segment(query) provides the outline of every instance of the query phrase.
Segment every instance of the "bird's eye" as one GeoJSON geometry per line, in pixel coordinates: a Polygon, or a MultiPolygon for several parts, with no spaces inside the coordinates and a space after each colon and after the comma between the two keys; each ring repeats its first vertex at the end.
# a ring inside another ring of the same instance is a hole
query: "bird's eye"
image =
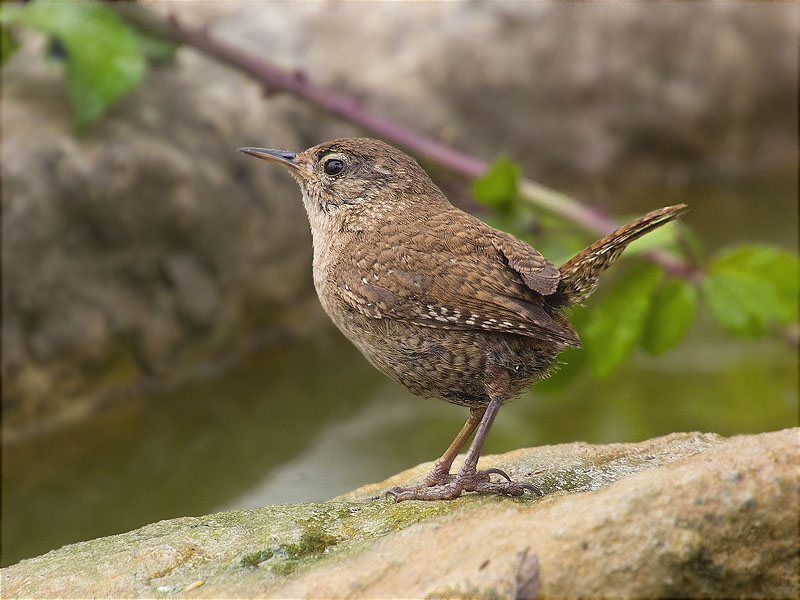
{"type": "Polygon", "coordinates": [[[343,171],[345,167],[345,163],[340,159],[332,158],[325,161],[324,166],[324,173],[330,176],[334,176],[339,174],[343,171]]]}

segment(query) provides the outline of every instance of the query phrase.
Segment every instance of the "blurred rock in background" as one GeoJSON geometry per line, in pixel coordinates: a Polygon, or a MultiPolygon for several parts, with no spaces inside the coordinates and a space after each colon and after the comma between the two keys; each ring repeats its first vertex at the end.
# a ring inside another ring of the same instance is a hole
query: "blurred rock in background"
{"type": "MultiPolygon", "coordinates": [[[[3,69],[3,428],[7,441],[83,415],[103,399],[146,376],[163,382],[181,378],[201,362],[219,361],[261,334],[311,332],[327,324],[313,296],[310,273],[310,238],[295,183],[285,174],[234,152],[245,144],[298,150],[333,137],[367,133],[335,120],[295,97],[265,94],[255,83],[186,47],[173,63],[151,70],[143,86],[120,103],[84,136],[75,137],[60,67],[43,61],[42,40],[31,37],[3,69]]],[[[650,189],[656,206],[661,191],[701,179],[742,180],[796,169],[796,6],[792,4],[684,3],[494,3],[369,4],[353,3],[194,3],[155,7],[174,11],[187,23],[210,25],[210,33],[311,79],[357,97],[374,110],[488,160],[504,152],[522,164],[528,176],[617,210],[616,197],[650,189]]]]}

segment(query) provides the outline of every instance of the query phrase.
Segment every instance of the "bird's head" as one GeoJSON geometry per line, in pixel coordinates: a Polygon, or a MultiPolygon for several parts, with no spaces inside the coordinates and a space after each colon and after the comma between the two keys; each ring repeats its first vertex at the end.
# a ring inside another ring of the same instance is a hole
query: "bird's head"
{"type": "Polygon", "coordinates": [[[343,138],[315,146],[297,154],[285,151],[251,147],[241,148],[240,151],[284,166],[297,181],[302,191],[304,202],[312,227],[329,225],[339,229],[363,229],[375,226],[378,221],[391,219],[403,215],[414,205],[428,205],[447,201],[416,161],[401,151],[383,142],[368,138],[343,138]]]}

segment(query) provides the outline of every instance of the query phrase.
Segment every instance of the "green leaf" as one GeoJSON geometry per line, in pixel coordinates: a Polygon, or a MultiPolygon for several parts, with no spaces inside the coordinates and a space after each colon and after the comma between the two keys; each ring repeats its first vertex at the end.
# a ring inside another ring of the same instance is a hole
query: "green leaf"
{"type": "Polygon", "coordinates": [[[713,314],[720,325],[728,331],[741,336],[755,336],[763,334],[771,322],[790,323],[797,321],[798,292],[798,257],[792,253],[764,245],[747,245],[724,252],[711,264],[703,288],[713,314]]]}
{"type": "Polygon", "coordinates": [[[766,285],[760,280],[747,273],[734,271],[720,270],[709,273],[704,282],[703,289],[712,312],[720,326],[734,334],[745,337],[763,335],[768,321],[775,318],[784,311],[774,288],[766,285]]]}
{"type": "Polygon", "coordinates": [[[507,214],[512,212],[518,200],[518,182],[521,170],[517,164],[506,158],[501,158],[494,163],[487,174],[475,180],[472,186],[473,194],[477,200],[507,214]]]}
{"type": "Polygon", "coordinates": [[[597,377],[606,377],[617,367],[626,360],[641,339],[651,303],[653,292],[663,273],[662,269],[654,265],[646,264],[636,269],[614,287],[592,312],[583,336],[584,344],[592,370],[597,377]]]}
{"type": "Polygon", "coordinates": [[[2,27],[0,30],[0,34],[2,37],[1,42],[2,44],[0,58],[0,64],[4,64],[12,54],[16,51],[19,46],[18,42],[10,29],[6,27],[2,27]]]}
{"type": "Polygon", "coordinates": [[[774,288],[782,305],[782,315],[778,318],[785,323],[794,323],[798,321],[798,305],[800,301],[798,272],[800,268],[800,262],[797,255],[793,255],[788,252],[778,252],[769,262],[761,265],[759,269],[760,278],[770,283],[774,288]]]}
{"type": "Polygon", "coordinates": [[[68,93],[74,109],[76,127],[80,132],[101,116],[111,104],[137,86],[145,75],[146,63],[137,35],[117,17],[113,10],[100,4],[72,2],[50,2],[41,1],[19,6],[5,7],[2,13],[2,22],[22,24],[58,38],[67,50],[66,80],[68,93]]]}
{"type": "Polygon", "coordinates": [[[724,271],[745,273],[761,281],[765,285],[773,288],[777,294],[782,307],[775,316],[783,322],[792,322],[797,320],[798,291],[798,272],[800,268],[800,260],[796,254],[775,247],[764,245],[746,245],[725,252],[712,263],[710,269],[714,271],[724,271]]]}
{"type": "Polygon", "coordinates": [[[697,307],[698,293],[696,287],[683,279],[673,279],[658,289],[653,296],[650,310],[646,323],[642,340],[643,347],[652,355],[660,355],[678,344],[688,331],[694,319],[697,307]]]}

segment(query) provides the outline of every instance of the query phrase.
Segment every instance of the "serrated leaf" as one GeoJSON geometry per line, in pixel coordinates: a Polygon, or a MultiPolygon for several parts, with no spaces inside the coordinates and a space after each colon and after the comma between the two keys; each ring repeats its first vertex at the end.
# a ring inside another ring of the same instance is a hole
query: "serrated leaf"
{"type": "Polygon", "coordinates": [[[698,295],[696,287],[683,279],[673,279],[655,291],[646,323],[642,340],[643,347],[652,355],[660,355],[678,344],[688,331],[695,317],[698,295]]]}
{"type": "Polygon", "coordinates": [[[518,198],[518,182],[521,170],[517,164],[506,158],[501,158],[494,163],[487,174],[475,180],[472,185],[472,192],[477,200],[507,214],[513,210],[518,198]]]}
{"type": "Polygon", "coordinates": [[[725,329],[737,335],[747,337],[762,335],[765,331],[767,322],[771,319],[776,319],[784,312],[784,308],[774,288],[748,273],[729,270],[717,270],[709,273],[702,286],[709,305],[718,323],[725,329]]]}
{"type": "Polygon", "coordinates": [[[780,308],[774,307],[773,313],[765,316],[787,323],[795,322],[797,318],[798,294],[798,273],[800,262],[797,255],[778,248],[764,245],[746,245],[724,252],[711,264],[710,270],[714,272],[728,272],[743,273],[761,282],[763,286],[772,288],[777,296],[780,308]]]}
{"type": "Polygon", "coordinates": [[[654,265],[642,265],[617,284],[593,310],[583,336],[584,344],[592,370],[597,377],[606,377],[628,357],[640,341],[651,303],[653,291],[663,274],[662,269],[654,265]]]}
{"type": "Polygon", "coordinates": [[[10,28],[5,27],[0,28],[1,44],[0,65],[5,63],[8,59],[18,48],[19,44],[10,28]]]}
{"type": "Polygon", "coordinates": [[[747,245],[723,252],[711,264],[703,288],[713,315],[721,327],[739,336],[761,336],[771,323],[779,322],[786,323],[796,322],[798,299],[798,258],[794,254],[767,245],[747,245]]]}
{"type": "Polygon", "coordinates": [[[67,51],[66,80],[68,92],[75,114],[76,127],[80,132],[102,115],[112,103],[137,86],[144,76],[146,64],[139,40],[134,32],[117,17],[113,10],[100,4],[72,2],[48,2],[40,1],[20,6],[6,7],[2,13],[2,23],[18,23],[56,37],[62,42],[67,51]]]}

